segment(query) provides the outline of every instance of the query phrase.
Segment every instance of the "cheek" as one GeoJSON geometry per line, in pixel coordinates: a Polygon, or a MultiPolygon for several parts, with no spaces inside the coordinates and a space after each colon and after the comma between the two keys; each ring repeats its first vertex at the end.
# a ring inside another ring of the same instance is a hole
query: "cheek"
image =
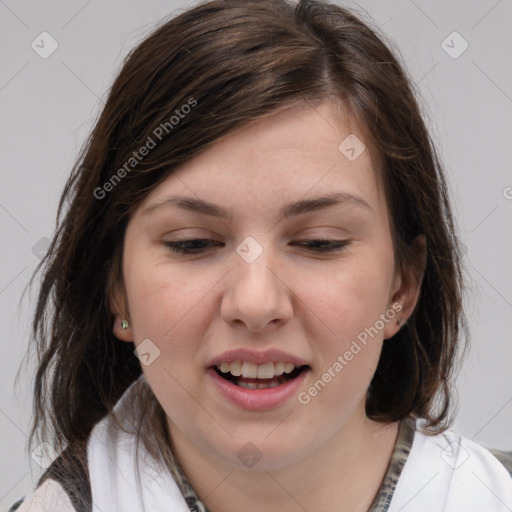
{"type": "Polygon", "coordinates": [[[197,349],[193,340],[199,340],[199,333],[204,332],[211,318],[212,312],[211,296],[207,293],[215,284],[214,276],[205,276],[201,279],[194,278],[190,273],[183,272],[179,265],[156,264],[151,268],[127,266],[126,288],[129,299],[130,313],[132,321],[134,338],[137,342],[149,338],[160,348],[163,357],[170,362],[182,361],[197,349]]]}
{"type": "Polygon", "coordinates": [[[324,280],[312,280],[303,287],[301,298],[318,320],[311,325],[316,325],[309,334],[315,340],[316,362],[314,377],[300,396],[300,404],[310,404],[319,411],[323,411],[323,421],[313,416],[310,420],[313,428],[320,430],[327,428],[322,423],[327,422],[334,428],[344,421],[365,396],[379,360],[383,342],[382,327],[378,322],[381,315],[387,311],[386,295],[388,291],[389,276],[383,267],[368,265],[347,265],[344,269],[337,272],[334,279],[324,280]],[[331,423],[326,419],[331,417],[331,423]]]}
{"type": "Polygon", "coordinates": [[[387,298],[392,275],[391,265],[387,265],[375,258],[347,262],[345,265],[340,264],[337,269],[331,270],[322,274],[307,276],[303,279],[297,294],[306,307],[319,320],[319,324],[324,326],[333,349],[341,349],[361,332],[375,324],[381,314],[385,312],[388,307],[387,298]]]}
{"type": "Polygon", "coordinates": [[[155,395],[166,411],[173,411],[173,416],[184,417],[200,415],[200,410],[195,411],[195,401],[190,399],[202,369],[198,350],[211,314],[211,305],[205,292],[213,285],[203,280],[195,280],[179,271],[179,264],[173,268],[161,264],[149,269],[131,267],[126,282],[126,288],[130,302],[130,312],[133,325],[133,334],[136,346],[148,338],[158,347],[159,355],[150,365],[142,365],[142,369],[155,395]]]}

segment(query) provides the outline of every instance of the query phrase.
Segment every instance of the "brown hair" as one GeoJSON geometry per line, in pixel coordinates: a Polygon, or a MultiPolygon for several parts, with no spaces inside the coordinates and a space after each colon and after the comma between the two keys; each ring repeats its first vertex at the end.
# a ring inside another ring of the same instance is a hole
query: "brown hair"
{"type": "MultiPolygon", "coordinates": [[[[412,414],[425,419],[426,432],[440,432],[448,426],[451,407],[450,382],[465,325],[461,308],[462,278],[461,261],[443,172],[416,101],[410,79],[376,30],[351,12],[334,4],[303,0],[296,5],[283,0],[215,0],[197,6],[164,23],[130,53],[112,87],[103,110],[64,189],[57,215],[58,229],[47,254],[38,269],[44,272],[33,323],[33,333],[39,358],[35,381],[34,416],[31,441],[38,431],[43,438],[51,424],[55,447],[59,450],[69,443],[84,443],[96,423],[111,410],[128,386],[142,374],[133,344],[118,341],[112,333],[113,316],[109,308],[109,296],[115,283],[122,283],[121,263],[123,236],[131,214],[145,196],[182,163],[199,154],[222,137],[245,124],[299,102],[336,97],[366,131],[380,165],[380,177],[389,209],[397,268],[412,264],[412,248],[419,235],[425,236],[427,250],[424,276],[419,301],[408,324],[385,344],[367,398],[367,416],[381,422],[395,421],[412,414]],[[143,159],[132,155],[150,140],[158,142],[143,159]]],[[[149,389],[142,390],[139,434],[151,453],[162,453],[171,443],[164,425],[164,412],[149,389]]]]}

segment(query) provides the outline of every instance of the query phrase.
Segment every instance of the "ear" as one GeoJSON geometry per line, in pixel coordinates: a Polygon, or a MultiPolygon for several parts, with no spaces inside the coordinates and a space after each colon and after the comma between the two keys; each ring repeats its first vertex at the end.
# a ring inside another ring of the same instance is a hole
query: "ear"
{"type": "Polygon", "coordinates": [[[405,267],[395,278],[389,306],[397,313],[393,320],[385,325],[384,332],[384,339],[392,338],[403,326],[412,314],[419,299],[427,260],[426,240],[424,235],[419,235],[413,242],[409,248],[409,254],[408,261],[405,267]]]}
{"type": "Polygon", "coordinates": [[[125,292],[120,284],[116,284],[110,292],[109,295],[109,302],[110,310],[114,317],[113,333],[120,341],[133,342],[133,337],[125,292]],[[128,328],[122,328],[123,321],[128,322],[128,328]]]}

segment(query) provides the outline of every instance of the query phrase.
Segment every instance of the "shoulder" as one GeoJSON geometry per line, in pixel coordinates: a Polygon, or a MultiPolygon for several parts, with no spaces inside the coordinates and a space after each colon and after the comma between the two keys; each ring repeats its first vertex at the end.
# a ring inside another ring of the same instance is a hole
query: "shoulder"
{"type": "Polygon", "coordinates": [[[491,452],[503,465],[512,476],[512,451],[505,451],[494,449],[488,448],[489,452],[491,452]]]}
{"type": "Polygon", "coordinates": [[[12,506],[9,512],[41,512],[49,510],[60,512],[89,512],[91,508],[91,497],[90,482],[85,450],[85,444],[79,443],[67,447],[52,463],[40,478],[33,494],[28,498],[19,501],[12,506]]]}
{"type": "Polygon", "coordinates": [[[10,511],[23,512],[46,512],[50,510],[53,512],[76,512],[67,494],[61,485],[54,480],[48,479],[37,488],[32,495],[24,499],[21,504],[17,503],[11,507],[10,511]]]}
{"type": "Polygon", "coordinates": [[[512,509],[512,477],[502,463],[486,448],[450,430],[435,436],[428,436],[416,430],[411,450],[398,483],[390,512],[394,510],[402,510],[402,512],[441,510],[448,512],[490,510],[497,511],[508,511],[512,509]]]}

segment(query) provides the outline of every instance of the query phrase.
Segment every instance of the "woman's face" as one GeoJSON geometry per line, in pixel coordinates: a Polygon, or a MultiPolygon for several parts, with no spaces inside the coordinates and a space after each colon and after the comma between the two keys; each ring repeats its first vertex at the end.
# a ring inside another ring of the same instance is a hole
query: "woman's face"
{"type": "Polygon", "coordinates": [[[124,332],[116,321],[115,333],[119,338],[136,343],[146,379],[166,413],[171,434],[178,448],[186,445],[210,457],[242,468],[259,459],[257,469],[275,469],[301,460],[346,429],[359,427],[366,419],[364,408],[366,392],[379,360],[383,340],[398,331],[397,318],[408,312],[402,308],[400,280],[394,276],[394,256],[386,204],[361,133],[334,114],[334,105],[325,102],[316,108],[303,105],[272,115],[224,138],[178,169],[150,193],[131,218],[125,235],[123,269],[130,325],[124,332]],[[172,247],[188,249],[189,253],[174,252],[172,247]],[[182,243],[190,238],[207,241],[182,243]]]}

